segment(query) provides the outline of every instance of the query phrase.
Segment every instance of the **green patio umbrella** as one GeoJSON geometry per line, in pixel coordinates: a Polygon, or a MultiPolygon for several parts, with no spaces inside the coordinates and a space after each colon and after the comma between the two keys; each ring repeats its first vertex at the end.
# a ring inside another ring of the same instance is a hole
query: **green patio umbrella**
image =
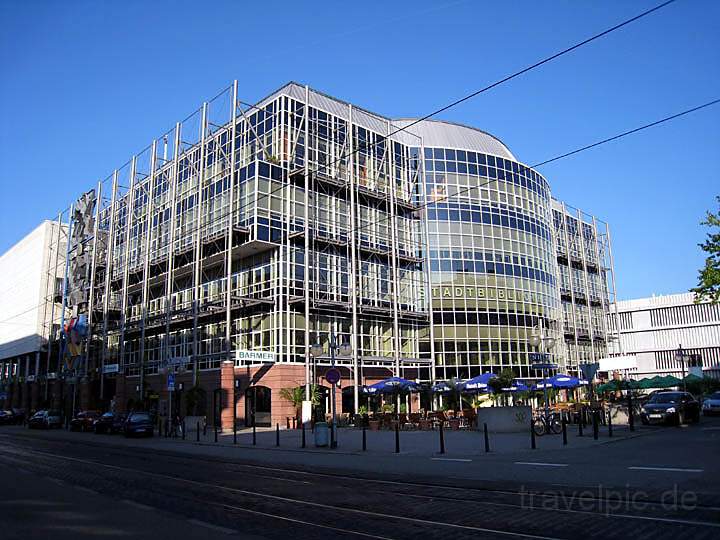
{"type": "Polygon", "coordinates": [[[686,383],[698,383],[703,381],[703,378],[700,377],[694,374],[689,374],[682,380],[686,383]]]}
{"type": "Polygon", "coordinates": [[[651,378],[644,378],[639,381],[638,382],[638,388],[641,389],[648,389],[653,388],[653,382],[651,378]]]}
{"type": "Polygon", "coordinates": [[[667,376],[661,378],[662,380],[663,385],[662,387],[666,388],[680,385],[682,381],[678,378],[671,375],[667,375],[667,376]]]}
{"type": "Polygon", "coordinates": [[[658,375],[646,380],[648,385],[647,388],[664,388],[664,382],[663,377],[662,377],[658,375]]]}

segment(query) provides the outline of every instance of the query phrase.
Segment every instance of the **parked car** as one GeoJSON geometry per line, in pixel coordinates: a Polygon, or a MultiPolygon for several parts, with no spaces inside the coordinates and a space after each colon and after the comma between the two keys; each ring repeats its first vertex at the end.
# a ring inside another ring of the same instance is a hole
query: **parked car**
{"type": "Polygon", "coordinates": [[[126,419],[126,415],[118,413],[106,412],[95,420],[94,425],[94,432],[97,434],[112,434],[121,432],[123,429],[123,425],[126,419]]]}
{"type": "Polygon", "coordinates": [[[672,391],[665,391],[654,394],[641,408],[641,421],[643,424],[658,423],[670,423],[679,425],[683,424],[687,421],[698,422],[700,417],[700,404],[692,395],[686,392],[672,391]]]}
{"type": "Polygon", "coordinates": [[[154,426],[150,413],[146,412],[131,412],[127,417],[123,425],[123,433],[125,437],[138,436],[143,435],[151,437],[153,436],[154,426]]]}
{"type": "Polygon", "coordinates": [[[708,396],[703,400],[702,407],[702,412],[704,416],[720,414],[720,392],[715,392],[708,396]]]}
{"type": "Polygon", "coordinates": [[[28,427],[33,428],[50,429],[54,427],[62,428],[62,418],[59,411],[54,411],[42,410],[35,413],[28,421],[28,427]]]}
{"type": "Polygon", "coordinates": [[[76,414],[74,418],[70,421],[70,431],[92,431],[94,422],[100,416],[98,411],[81,411],[76,414]]]}
{"type": "Polygon", "coordinates": [[[5,410],[0,410],[0,425],[18,425],[22,423],[24,416],[24,412],[18,409],[9,409],[5,410]]]}

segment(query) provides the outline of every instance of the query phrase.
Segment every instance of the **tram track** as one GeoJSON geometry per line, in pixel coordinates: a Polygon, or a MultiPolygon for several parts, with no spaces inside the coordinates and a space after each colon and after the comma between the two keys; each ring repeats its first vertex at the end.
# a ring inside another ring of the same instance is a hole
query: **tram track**
{"type": "Polygon", "coordinates": [[[611,513],[607,515],[592,510],[552,509],[557,514],[551,519],[545,498],[529,506],[518,503],[518,493],[511,490],[480,491],[451,486],[439,486],[416,482],[401,483],[392,480],[361,478],[349,475],[303,471],[285,468],[217,460],[207,463],[199,462],[196,456],[186,456],[165,452],[157,453],[130,447],[106,446],[105,454],[86,459],[67,454],[82,455],[82,445],[63,445],[64,455],[53,451],[44,452],[21,444],[3,445],[0,459],[14,459],[16,465],[37,470],[39,474],[56,475],[58,471],[71,469],[83,476],[65,474],[63,480],[95,489],[97,482],[110,482],[119,490],[125,489],[137,497],[148,496],[148,491],[154,491],[150,498],[181,501],[186,507],[201,501],[204,508],[214,508],[214,517],[223,521],[222,513],[244,513],[282,520],[309,527],[327,525],[325,515],[332,512],[343,523],[361,524],[363,528],[334,527],[336,533],[377,538],[406,538],[386,534],[388,524],[396,525],[395,529],[411,529],[432,538],[443,538],[450,530],[452,538],[487,536],[527,538],[572,538],[588,531],[585,521],[592,520],[599,531],[611,524],[616,532],[631,527],[635,536],[642,537],[642,532],[653,538],[672,537],[692,531],[695,538],[714,537],[720,524],[716,519],[716,508],[702,509],[707,520],[677,516],[668,518],[661,515],[611,513]],[[564,521],[564,528],[550,531],[544,524],[549,519],[564,521]],[[143,478],[154,480],[141,488],[143,478]],[[308,483],[301,486],[297,483],[299,478],[308,483]],[[658,528],[662,523],[664,530],[658,536],[658,528]],[[239,481],[244,482],[242,487],[232,486],[239,481]],[[189,486],[194,493],[186,497],[189,486]],[[116,465],[123,460],[131,464],[116,465]],[[177,476],[177,471],[183,471],[183,477],[177,476]],[[501,518],[502,513],[513,518],[501,518]]]}

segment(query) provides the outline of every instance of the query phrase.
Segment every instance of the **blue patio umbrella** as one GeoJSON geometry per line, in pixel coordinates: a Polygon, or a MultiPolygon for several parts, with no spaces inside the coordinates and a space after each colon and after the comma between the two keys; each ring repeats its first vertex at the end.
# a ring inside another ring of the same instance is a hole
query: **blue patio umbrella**
{"type": "Polygon", "coordinates": [[[434,393],[438,393],[442,394],[449,393],[453,391],[453,388],[445,381],[441,381],[432,386],[432,392],[434,393]]]}
{"type": "Polygon", "coordinates": [[[381,394],[390,394],[395,392],[412,391],[419,391],[419,386],[415,382],[399,377],[392,377],[387,379],[386,379],[365,387],[365,393],[372,395],[381,394]]]}
{"type": "Polygon", "coordinates": [[[463,386],[465,391],[475,392],[482,391],[487,391],[488,386],[488,382],[492,379],[498,377],[493,373],[485,373],[478,376],[472,378],[466,381],[463,386]]]}
{"type": "Polygon", "coordinates": [[[511,386],[501,389],[505,392],[522,392],[530,390],[530,389],[523,381],[519,380],[515,380],[511,386]]]}
{"type": "Polygon", "coordinates": [[[537,390],[541,390],[545,388],[568,389],[576,388],[583,383],[576,377],[569,376],[569,375],[558,374],[554,376],[538,382],[533,388],[537,390]]]}

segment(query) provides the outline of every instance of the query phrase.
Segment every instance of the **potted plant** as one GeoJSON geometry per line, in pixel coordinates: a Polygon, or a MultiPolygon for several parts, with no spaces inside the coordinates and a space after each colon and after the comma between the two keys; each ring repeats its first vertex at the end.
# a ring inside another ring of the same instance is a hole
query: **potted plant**
{"type": "MultiPolygon", "coordinates": [[[[295,416],[298,427],[301,423],[302,405],[306,397],[306,391],[305,386],[298,385],[298,386],[290,388],[284,388],[280,390],[280,397],[291,403],[295,411],[295,416]]],[[[313,406],[314,407],[320,404],[320,394],[317,385],[310,385],[310,400],[313,406]]]]}
{"type": "Polygon", "coordinates": [[[363,405],[358,408],[358,413],[356,417],[356,425],[359,427],[367,426],[369,419],[368,414],[368,410],[367,406],[363,405]]]}

